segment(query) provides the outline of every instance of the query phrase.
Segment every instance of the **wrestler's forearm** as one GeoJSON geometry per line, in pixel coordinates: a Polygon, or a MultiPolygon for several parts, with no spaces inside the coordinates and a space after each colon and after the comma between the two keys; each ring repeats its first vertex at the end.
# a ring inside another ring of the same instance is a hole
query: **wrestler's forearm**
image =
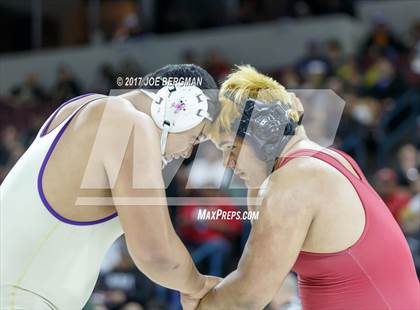
{"type": "Polygon", "coordinates": [[[168,251],[161,251],[157,254],[147,255],[132,255],[134,262],[141,271],[154,282],[162,286],[179,291],[185,294],[194,294],[199,291],[204,287],[205,278],[197,270],[192,260],[190,255],[178,237],[175,238],[178,239],[173,241],[168,251]]]}
{"type": "Polygon", "coordinates": [[[211,290],[209,292],[200,302],[198,309],[261,309],[265,306],[253,296],[249,289],[252,285],[244,278],[238,270],[235,270],[224,279],[221,283],[211,290]]]}

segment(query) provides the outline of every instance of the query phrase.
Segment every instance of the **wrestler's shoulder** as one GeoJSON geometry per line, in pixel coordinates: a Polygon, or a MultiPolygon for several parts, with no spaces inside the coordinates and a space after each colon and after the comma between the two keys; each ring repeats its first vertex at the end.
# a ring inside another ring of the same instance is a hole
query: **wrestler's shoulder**
{"type": "Polygon", "coordinates": [[[134,107],[132,103],[128,100],[122,97],[118,96],[108,96],[98,100],[97,105],[110,110],[107,110],[112,113],[116,118],[118,120],[125,123],[129,122],[133,122],[137,126],[143,129],[154,128],[154,122],[150,116],[145,113],[140,111],[134,107]]]}
{"type": "Polygon", "coordinates": [[[326,164],[320,161],[315,158],[309,157],[298,157],[290,161],[285,165],[274,171],[270,179],[274,182],[281,182],[287,181],[290,183],[295,180],[301,182],[304,180],[310,181],[326,177],[331,171],[326,164]]]}
{"type": "Polygon", "coordinates": [[[282,212],[289,212],[289,214],[296,214],[297,211],[303,211],[308,213],[314,215],[328,198],[326,191],[334,188],[334,182],[324,174],[330,174],[320,163],[313,158],[306,157],[296,158],[284,166],[272,173],[265,187],[260,190],[260,195],[263,198],[271,199],[277,211],[278,206],[282,206],[282,212]]]}
{"type": "Polygon", "coordinates": [[[299,158],[295,158],[286,165],[275,171],[270,177],[270,182],[272,187],[279,189],[283,192],[288,191],[296,193],[296,192],[301,193],[299,197],[304,197],[305,193],[323,192],[327,188],[334,188],[340,180],[334,168],[321,161],[311,157],[301,157],[299,158]]]}

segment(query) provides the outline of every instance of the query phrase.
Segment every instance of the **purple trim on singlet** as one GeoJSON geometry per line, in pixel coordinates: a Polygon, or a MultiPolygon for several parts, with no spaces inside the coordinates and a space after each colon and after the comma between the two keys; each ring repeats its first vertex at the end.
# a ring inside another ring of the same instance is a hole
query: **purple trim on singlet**
{"type": "MultiPolygon", "coordinates": [[[[89,101],[78,108],[62,127],[50,146],[41,166],[38,176],[38,180],[37,182],[38,188],[38,192],[42,202],[50,213],[59,220],[65,223],[73,225],[82,225],[84,226],[89,225],[93,225],[105,222],[112,219],[117,216],[117,212],[114,213],[104,218],[97,220],[93,221],[89,221],[83,222],[70,220],[62,216],[55,211],[48,202],[46,197],[43,191],[42,180],[43,175],[47,164],[50,157],[55,147],[59,141],[65,130],[77,113],[85,106],[89,103],[93,101],[102,98],[96,98],[90,101],[89,101]]],[[[69,101],[64,104],[70,103],[69,101]]],[[[82,98],[80,96],[76,98],[82,98]]],[[[82,96],[87,96],[86,94],[82,96]]],[[[57,111],[60,109],[58,107],[57,111]]],[[[62,107],[63,105],[59,106],[62,107]]]]}
{"type": "Polygon", "coordinates": [[[88,93],[86,94],[85,94],[78,96],[66,101],[63,103],[55,110],[50,118],[47,122],[42,131],[40,135],[40,137],[43,137],[54,119],[55,119],[55,117],[62,108],[68,104],[74,101],[90,95],[94,95],[96,93],[88,93]]]}

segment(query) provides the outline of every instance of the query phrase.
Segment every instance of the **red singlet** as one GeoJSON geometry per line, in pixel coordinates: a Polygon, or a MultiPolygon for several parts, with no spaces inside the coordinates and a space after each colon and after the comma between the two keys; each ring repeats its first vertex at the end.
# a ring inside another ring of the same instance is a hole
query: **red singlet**
{"type": "Polygon", "coordinates": [[[305,149],[289,153],[279,165],[278,169],[294,158],[304,156],[314,157],[329,164],[339,171],[351,182],[361,201],[364,208],[366,221],[363,233],[357,242],[347,249],[336,253],[319,254],[301,251],[293,268],[298,275],[298,279],[301,302],[304,310],[313,309],[363,309],[370,310],[383,309],[420,310],[420,285],[416,273],[412,256],[404,235],[388,209],[382,200],[369,184],[359,167],[349,155],[337,150],[350,164],[359,177],[357,177],[335,158],[327,153],[305,149]]]}

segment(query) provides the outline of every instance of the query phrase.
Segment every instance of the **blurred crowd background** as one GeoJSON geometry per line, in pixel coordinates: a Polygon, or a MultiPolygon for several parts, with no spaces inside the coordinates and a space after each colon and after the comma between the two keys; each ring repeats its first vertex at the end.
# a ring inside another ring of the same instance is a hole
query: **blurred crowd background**
{"type": "Polygon", "coordinates": [[[32,1],[32,7],[28,6],[28,0],[16,0],[12,2],[5,0],[0,0],[0,23],[14,28],[13,32],[5,32],[4,39],[0,44],[0,50],[7,51],[25,50],[31,48],[31,34],[27,30],[33,22],[27,11],[32,10],[36,14],[42,14],[43,38],[35,44],[44,47],[52,47],[86,44],[92,41],[119,41],[152,33],[158,34],[200,29],[206,29],[234,25],[269,21],[284,17],[302,18],[308,16],[339,13],[354,15],[354,0],[285,0],[281,1],[271,0],[202,0],[198,1],[176,0],[144,0],[140,1],[126,0],[92,0],[64,1],[58,5],[55,0],[38,0],[32,1]],[[101,13],[94,16],[88,14],[100,7],[101,13]]]}
{"type": "MultiPolygon", "coordinates": [[[[373,18],[370,31],[358,44],[358,51],[352,54],[345,53],[338,38],[320,41],[315,37],[307,42],[305,52],[301,58],[282,67],[257,68],[277,80],[289,89],[332,89],[345,100],[345,106],[334,143],[335,147],[342,149],[354,157],[391,211],[407,238],[420,276],[420,60],[420,19],[411,25],[409,32],[403,37],[396,35],[386,17],[380,14],[373,18]]],[[[48,18],[44,21],[46,33],[38,48],[85,44],[90,40],[119,41],[149,33],[161,33],[256,23],[282,18],[304,18],[308,16],[338,13],[354,15],[354,1],[269,1],[242,0],[232,1],[162,1],[156,1],[153,11],[155,18],[148,19],[137,1],[80,1],[80,6],[73,10],[88,10],[93,5],[103,5],[109,12],[99,31],[93,34],[80,29],[89,29],[89,21],[82,19],[73,33],[64,27],[59,32],[48,18]]],[[[142,76],[147,73],[142,66],[148,59],[126,58],[118,64],[104,63],[98,67],[95,78],[88,83],[80,81],[65,63],[56,68],[56,78],[52,87],[46,87],[39,80],[39,72],[30,73],[0,97],[0,182],[30,144],[46,117],[65,100],[89,92],[108,94],[115,85],[117,76],[142,76]]],[[[179,309],[179,297],[177,293],[152,284],[134,265],[121,238],[113,246],[105,258],[96,288],[86,309],[138,310],[143,309],[179,309]]],[[[197,204],[180,207],[170,207],[173,223],[202,273],[223,276],[235,268],[249,232],[250,223],[242,221],[197,221],[197,204]]],[[[209,151],[196,162],[195,174],[189,176],[192,159],[185,161],[168,189],[168,197],[219,195],[221,209],[247,208],[228,206],[228,200],[234,195],[244,195],[244,192],[193,190],[186,189],[187,180],[199,186],[214,184],[221,173],[219,158],[209,151]]],[[[192,45],[182,55],[184,63],[200,64],[220,83],[234,66],[218,49],[210,49],[205,53],[197,52],[192,45]]],[[[17,18],[1,9],[0,20],[17,29],[0,44],[1,53],[34,48],[26,32],[31,20],[17,18]]],[[[270,304],[269,309],[280,309],[287,304],[297,303],[294,275],[290,275],[285,284],[287,288],[270,304]]],[[[74,18],[76,13],[70,10],[66,18],[74,18]]],[[[154,1],[140,1],[146,4],[154,1]]]]}

